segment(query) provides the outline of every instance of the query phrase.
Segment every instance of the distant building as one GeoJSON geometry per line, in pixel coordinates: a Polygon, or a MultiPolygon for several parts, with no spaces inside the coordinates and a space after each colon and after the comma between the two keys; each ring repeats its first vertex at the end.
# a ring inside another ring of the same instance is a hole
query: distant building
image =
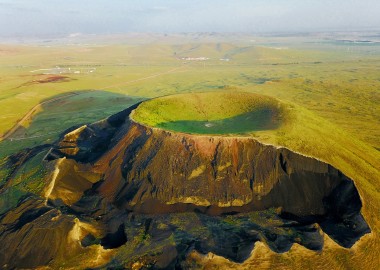
{"type": "Polygon", "coordinates": [[[205,61],[210,59],[211,58],[203,57],[184,57],[180,58],[181,60],[192,61],[205,61]]]}

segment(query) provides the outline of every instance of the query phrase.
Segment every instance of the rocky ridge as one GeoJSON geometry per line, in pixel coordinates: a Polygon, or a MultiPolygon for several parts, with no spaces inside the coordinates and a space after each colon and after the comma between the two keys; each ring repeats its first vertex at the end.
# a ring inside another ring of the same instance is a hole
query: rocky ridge
{"type": "MultiPolygon", "coordinates": [[[[75,252],[82,253],[89,249],[99,248],[103,251],[133,247],[139,238],[140,242],[133,252],[154,268],[174,268],[183,263],[188,253],[193,250],[203,253],[212,252],[238,262],[244,261],[249,255],[256,241],[264,241],[273,251],[282,252],[288,251],[294,242],[313,250],[321,250],[323,246],[322,230],[341,246],[349,248],[363,235],[371,231],[360,213],[361,201],[353,181],[339,170],[322,161],[293,152],[289,149],[263,144],[249,137],[208,136],[172,132],[139,124],[131,119],[131,113],[139,104],[99,122],[68,130],[48,152],[43,161],[51,170],[41,197],[30,197],[20,204],[17,209],[1,217],[0,241],[5,244],[1,249],[0,261],[6,269],[47,265],[52,259],[65,257],[65,252],[75,246],[75,252]],[[63,243],[62,249],[49,249],[49,256],[44,256],[37,251],[31,252],[33,242],[47,247],[47,242],[41,240],[41,227],[48,226],[53,235],[48,237],[63,243]],[[73,239],[72,232],[75,226],[82,228],[73,239]],[[161,246],[161,252],[153,252],[157,246],[161,246]],[[25,250],[21,256],[17,251],[21,249],[25,250]]],[[[119,266],[129,253],[117,254],[108,266],[119,266]]]]}

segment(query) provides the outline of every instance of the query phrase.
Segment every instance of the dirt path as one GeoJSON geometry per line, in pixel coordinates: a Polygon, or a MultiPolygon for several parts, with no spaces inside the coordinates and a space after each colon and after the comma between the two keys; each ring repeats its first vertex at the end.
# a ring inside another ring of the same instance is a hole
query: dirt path
{"type": "Polygon", "coordinates": [[[79,94],[75,92],[71,92],[64,95],[52,99],[46,100],[36,105],[24,115],[24,117],[18,121],[17,122],[13,127],[2,135],[0,137],[0,141],[2,141],[10,137],[17,129],[21,127],[24,122],[31,118],[36,111],[43,105],[65,98],[76,95],[78,95],[79,94]]]}
{"type": "Polygon", "coordinates": [[[183,68],[184,68],[184,66],[180,66],[167,71],[150,75],[146,77],[141,78],[133,80],[120,83],[112,85],[111,85],[101,88],[101,90],[110,89],[108,88],[113,88],[126,85],[137,82],[143,81],[149,79],[158,77],[164,75],[173,73],[183,68]]]}
{"type": "Polygon", "coordinates": [[[51,181],[45,190],[45,195],[44,193],[45,199],[45,205],[47,205],[48,200],[50,196],[54,189],[57,177],[58,177],[60,171],[60,167],[59,167],[61,164],[66,158],[64,157],[60,159],[59,159],[56,165],[55,166],[54,173],[53,171],[53,176],[51,177],[51,181]]]}

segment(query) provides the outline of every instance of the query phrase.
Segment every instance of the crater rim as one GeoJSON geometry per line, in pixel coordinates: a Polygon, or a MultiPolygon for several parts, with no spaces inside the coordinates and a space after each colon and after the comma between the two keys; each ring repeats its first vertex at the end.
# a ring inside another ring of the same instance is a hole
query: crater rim
{"type": "Polygon", "coordinates": [[[162,130],[171,133],[178,133],[202,136],[233,137],[253,137],[254,133],[259,132],[267,132],[278,130],[284,123],[286,119],[287,109],[281,101],[273,97],[255,93],[243,92],[210,91],[212,92],[196,92],[175,94],[157,97],[142,102],[130,113],[129,118],[132,122],[149,128],[162,130]]]}

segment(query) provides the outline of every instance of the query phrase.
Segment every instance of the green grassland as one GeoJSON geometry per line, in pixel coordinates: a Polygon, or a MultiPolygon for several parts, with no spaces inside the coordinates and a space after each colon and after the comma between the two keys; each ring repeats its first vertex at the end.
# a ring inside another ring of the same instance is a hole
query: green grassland
{"type": "MultiPolygon", "coordinates": [[[[268,251],[265,257],[253,257],[242,264],[236,264],[222,259],[208,262],[208,268],[247,268],[260,267],[260,262],[268,268],[297,269],[375,269],[380,263],[377,252],[380,248],[380,152],[380,44],[345,44],[316,37],[258,37],[252,42],[253,37],[241,35],[217,37],[205,34],[184,36],[175,35],[166,37],[136,36],[131,39],[115,38],[103,43],[97,41],[90,44],[63,45],[59,43],[47,46],[43,44],[27,45],[0,45],[0,134],[5,133],[36,106],[40,104],[29,118],[23,120],[17,130],[0,143],[0,177],[8,175],[7,156],[25,148],[54,142],[64,130],[72,126],[94,122],[143,100],[173,94],[207,92],[239,92],[256,93],[277,99],[286,104],[288,110],[280,126],[273,130],[252,131],[251,135],[266,143],[287,147],[301,153],[321,159],[333,165],[354,180],[363,202],[363,214],[372,231],[357,243],[353,249],[345,249],[331,244],[331,239],[322,253],[309,252],[297,246],[285,254],[273,254],[268,251]],[[43,74],[57,67],[71,70],[58,75],[67,77],[61,81],[40,83],[53,74],[43,74]],[[198,61],[182,59],[188,57],[208,57],[206,61],[198,61]],[[62,97],[66,93],[75,94],[62,97]]],[[[38,194],[41,176],[45,172],[37,165],[40,154],[23,165],[34,167],[22,182],[16,174],[8,192],[1,195],[0,208],[12,208],[23,195],[29,193],[38,194]]],[[[199,121],[217,121],[238,116],[247,112],[240,103],[233,108],[226,107],[222,114],[215,108],[215,114],[202,117],[201,111],[175,110],[162,121],[155,115],[146,115],[142,121],[154,126],[174,120],[195,120],[187,117],[196,114],[199,121]]],[[[157,98],[144,104],[156,105],[157,98]]],[[[153,107],[159,112],[164,104],[153,107]]],[[[209,107],[215,106],[215,100],[210,100],[209,107]]]]}

